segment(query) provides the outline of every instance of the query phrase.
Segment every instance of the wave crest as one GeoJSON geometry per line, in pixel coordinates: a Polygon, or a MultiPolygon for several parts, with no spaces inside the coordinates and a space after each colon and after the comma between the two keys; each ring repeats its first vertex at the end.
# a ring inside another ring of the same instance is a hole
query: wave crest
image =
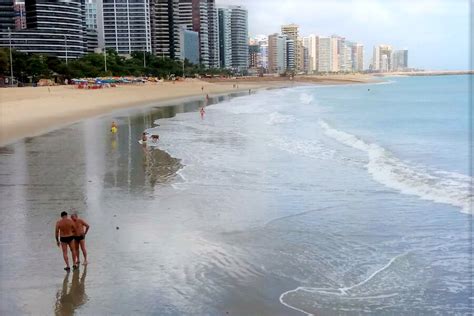
{"type": "Polygon", "coordinates": [[[457,173],[442,171],[434,171],[424,167],[418,166],[412,166],[394,156],[387,150],[376,144],[367,143],[354,135],[338,130],[332,127],[324,121],[319,122],[326,135],[345,145],[349,146],[367,153],[369,160],[366,167],[374,180],[386,186],[399,191],[404,194],[415,195],[422,199],[432,201],[438,203],[449,204],[461,208],[463,213],[473,214],[471,207],[472,197],[470,193],[470,187],[471,177],[457,173]]]}

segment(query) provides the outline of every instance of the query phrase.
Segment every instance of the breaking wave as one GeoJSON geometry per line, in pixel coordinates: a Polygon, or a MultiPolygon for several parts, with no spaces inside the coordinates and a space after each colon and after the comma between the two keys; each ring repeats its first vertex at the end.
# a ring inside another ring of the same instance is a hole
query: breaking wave
{"type": "Polygon", "coordinates": [[[318,121],[326,135],[345,145],[349,146],[367,153],[369,160],[366,167],[374,180],[386,186],[399,191],[404,194],[413,195],[425,200],[452,205],[459,208],[465,213],[473,214],[471,207],[472,197],[470,193],[470,186],[471,178],[468,176],[452,172],[433,170],[420,166],[412,166],[398,158],[388,151],[377,144],[368,143],[353,135],[336,129],[332,127],[324,121],[318,121]]]}

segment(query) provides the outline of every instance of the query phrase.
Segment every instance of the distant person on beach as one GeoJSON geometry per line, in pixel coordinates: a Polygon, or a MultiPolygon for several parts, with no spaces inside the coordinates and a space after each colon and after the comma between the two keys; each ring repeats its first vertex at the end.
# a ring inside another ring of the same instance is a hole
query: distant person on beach
{"type": "Polygon", "coordinates": [[[73,262],[73,269],[77,268],[76,264],[77,256],[74,245],[75,227],[74,222],[69,218],[67,212],[63,211],[61,214],[61,219],[57,221],[55,229],[55,237],[58,247],[61,245],[63,256],[66,266],[63,270],[70,271],[70,268],[68,256],[68,245],[71,251],[73,262]]]}
{"type": "Polygon", "coordinates": [[[113,134],[117,133],[118,129],[118,128],[117,124],[113,121],[111,127],[111,131],[113,134]]]}
{"type": "Polygon", "coordinates": [[[202,86],[201,88],[202,92],[204,90],[204,86],[202,86]]]}
{"type": "Polygon", "coordinates": [[[79,247],[82,252],[84,259],[83,265],[87,265],[88,264],[87,257],[87,252],[85,244],[85,237],[90,227],[87,222],[80,218],[79,219],[78,215],[75,213],[71,215],[72,222],[73,221],[74,222],[75,234],[74,238],[75,242],[75,249],[77,257],[77,262],[75,263],[79,264],[80,262],[80,254],[79,247]],[[85,226],[85,231],[84,229],[85,226]]]}
{"type": "Polygon", "coordinates": [[[206,112],[205,111],[204,107],[201,107],[200,111],[201,119],[204,119],[204,116],[206,112]]]}
{"type": "Polygon", "coordinates": [[[148,141],[147,140],[147,136],[145,132],[143,132],[142,135],[142,139],[140,139],[144,142],[148,141]]]}
{"type": "Polygon", "coordinates": [[[153,143],[157,143],[159,140],[159,135],[153,135],[151,136],[152,140],[153,143]]]}

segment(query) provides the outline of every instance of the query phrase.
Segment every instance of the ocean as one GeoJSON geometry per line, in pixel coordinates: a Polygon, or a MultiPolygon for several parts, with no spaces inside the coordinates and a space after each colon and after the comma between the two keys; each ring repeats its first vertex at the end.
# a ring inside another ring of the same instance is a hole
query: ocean
{"type": "Polygon", "coordinates": [[[169,107],[132,110],[85,121],[58,131],[10,145],[1,150],[2,202],[0,290],[12,301],[2,307],[4,312],[57,311],[68,311],[86,314],[249,315],[471,314],[473,299],[472,260],[472,196],[470,190],[469,76],[441,76],[437,77],[391,77],[379,83],[330,86],[298,86],[210,100],[203,120],[197,110],[206,104],[205,100],[184,102],[169,107]],[[92,226],[88,240],[91,263],[77,302],[64,307],[64,292],[59,251],[43,249],[52,237],[53,223],[62,208],[76,207],[92,226]],[[159,149],[144,148],[137,143],[143,130],[161,135],[159,149]],[[119,123],[118,137],[104,132],[112,119],[119,123]]]}

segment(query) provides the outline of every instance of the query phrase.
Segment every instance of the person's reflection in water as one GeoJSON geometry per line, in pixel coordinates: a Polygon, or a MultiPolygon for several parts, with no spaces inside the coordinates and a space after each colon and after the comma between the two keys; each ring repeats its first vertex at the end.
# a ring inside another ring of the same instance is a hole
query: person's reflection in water
{"type": "Polygon", "coordinates": [[[68,288],[69,282],[69,277],[70,273],[67,273],[64,279],[62,289],[59,290],[56,296],[56,302],[55,315],[59,315],[63,316],[68,315],[74,315],[75,310],[87,302],[88,299],[85,293],[85,281],[87,269],[84,265],[84,269],[82,274],[80,278],[80,270],[75,270],[72,274],[72,282],[70,288],[68,288]]]}

